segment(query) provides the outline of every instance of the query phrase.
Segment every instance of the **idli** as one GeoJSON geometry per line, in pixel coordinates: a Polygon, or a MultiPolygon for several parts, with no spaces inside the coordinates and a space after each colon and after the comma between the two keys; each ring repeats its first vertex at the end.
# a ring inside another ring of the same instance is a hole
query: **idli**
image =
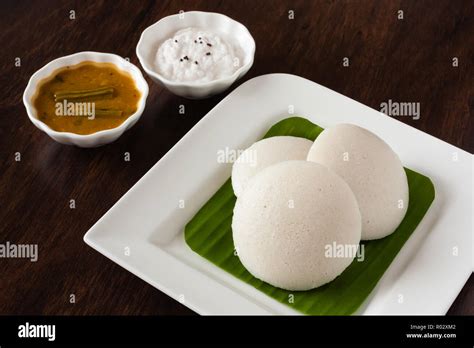
{"type": "Polygon", "coordinates": [[[288,290],[307,290],[318,287],[331,281],[343,272],[355,258],[361,235],[361,218],[356,199],[348,185],[336,174],[324,166],[306,161],[286,161],[269,166],[258,173],[249,181],[248,185],[238,198],[234,208],[232,224],[233,239],[238,257],[247,270],[255,277],[274,286],[288,290]],[[341,255],[327,253],[335,246],[352,247],[353,253],[341,255]]]}
{"type": "Polygon", "coordinates": [[[232,184],[234,192],[237,197],[241,194],[250,179],[257,173],[270,165],[287,160],[306,160],[308,152],[313,142],[304,138],[289,136],[275,136],[258,141],[241,153],[237,160],[234,162],[232,170],[232,184]]]}
{"type": "Polygon", "coordinates": [[[407,177],[400,159],[390,146],[377,136],[366,129],[350,124],[339,124],[325,130],[318,136],[308,154],[307,161],[314,161],[330,168],[346,181],[354,193],[359,205],[362,218],[362,240],[369,240],[382,238],[392,233],[398,226],[405,216],[409,201],[409,194],[407,177]]]}

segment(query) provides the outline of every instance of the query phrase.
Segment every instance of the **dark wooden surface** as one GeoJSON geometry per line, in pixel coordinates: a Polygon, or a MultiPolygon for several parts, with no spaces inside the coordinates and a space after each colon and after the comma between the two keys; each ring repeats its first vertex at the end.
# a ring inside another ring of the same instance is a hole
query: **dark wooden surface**
{"type": "MultiPolygon", "coordinates": [[[[16,259],[0,259],[0,314],[193,314],[190,310],[121,268],[84,244],[82,238],[86,231],[130,188],[190,129],[229,92],[206,100],[192,101],[176,97],[148,79],[150,91],[145,112],[139,122],[116,142],[98,149],[82,149],[58,144],[34,127],[28,119],[21,98],[30,75],[54,58],[85,50],[112,52],[126,57],[139,66],[135,50],[141,31],[162,17],[184,10],[199,10],[221,12],[245,24],[256,39],[257,51],[253,68],[234,88],[249,78],[272,72],[293,73],[310,79],[376,109],[386,100],[421,102],[421,119],[402,118],[401,121],[472,153],[474,149],[473,108],[474,1],[234,1],[14,1],[0,2],[0,46],[2,50],[0,72],[0,242],[35,243],[39,244],[39,259],[37,263],[16,259]],[[342,57],[350,57],[350,67],[342,67],[342,57]],[[181,103],[186,106],[186,115],[180,115],[177,108],[181,103]],[[131,152],[131,162],[123,161],[123,152],[131,152]],[[452,57],[459,57],[459,68],[452,67],[452,57]],[[69,10],[76,10],[76,20],[69,20],[69,10]],[[69,303],[69,294],[76,294],[76,304],[69,303]],[[76,200],[76,209],[69,209],[70,198],[76,200]],[[295,20],[288,20],[288,10],[294,10],[295,20]],[[14,160],[15,152],[21,152],[21,163],[14,160]],[[15,67],[15,57],[21,57],[21,67],[15,67]],[[404,10],[404,20],[397,19],[397,12],[404,10]]],[[[448,314],[474,314],[474,279],[472,275],[448,314]]]]}

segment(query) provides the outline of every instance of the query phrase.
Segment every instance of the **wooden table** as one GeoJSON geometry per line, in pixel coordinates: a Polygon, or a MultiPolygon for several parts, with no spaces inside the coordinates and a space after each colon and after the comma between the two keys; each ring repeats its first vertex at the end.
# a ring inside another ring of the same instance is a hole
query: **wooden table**
{"type": "MultiPolygon", "coordinates": [[[[173,145],[228,93],[199,101],[186,100],[173,95],[148,79],[150,91],[145,112],[138,123],[113,144],[94,149],[83,149],[58,144],[32,125],[28,119],[21,98],[30,75],[51,60],[71,53],[88,50],[117,53],[138,65],[135,48],[142,30],[161,18],[185,10],[200,10],[224,13],[246,25],[256,40],[257,50],[254,66],[247,75],[232,88],[255,76],[275,72],[291,73],[305,77],[376,109],[385,101],[421,102],[420,120],[402,116],[401,121],[472,153],[474,149],[473,94],[474,3],[470,1],[206,1],[14,1],[0,2],[0,41],[3,52],[0,69],[1,90],[0,105],[0,242],[39,244],[39,260],[35,263],[19,259],[0,259],[0,314],[145,314],[189,314],[193,312],[110,261],[81,241],[86,231],[170,149],[173,145]],[[178,114],[181,103],[186,106],[186,115],[178,114]],[[131,162],[124,161],[124,152],[130,152],[131,162]],[[343,67],[343,57],[349,58],[349,67],[343,67]],[[70,209],[70,199],[75,199],[76,209],[70,209]],[[459,66],[453,67],[453,56],[458,58],[459,66]],[[16,57],[21,58],[21,66],[15,66],[16,57]],[[16,152],[21,153],[21,161],[15,161],[16,152]],[[289,11],[294,11],[294,19],[289,19],[289,11]],[[71,10],[75,11],[75,19],[70,19],[71,10]],[[75,303],[70,302],[71,294],[75,294],[75,303]],[[399,10],[403,10],[403,19],[399,19],[399,10]]],[[[448,314],[474,314],[474,276],[468,281],[448,314]]]]}

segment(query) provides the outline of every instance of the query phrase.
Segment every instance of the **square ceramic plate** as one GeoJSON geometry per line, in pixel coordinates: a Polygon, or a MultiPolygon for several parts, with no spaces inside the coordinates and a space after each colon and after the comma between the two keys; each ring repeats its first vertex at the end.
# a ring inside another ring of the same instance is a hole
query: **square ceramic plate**
{"type": "Polygon", "coordinates": [[[294,314],[298,313],[237,279],[196,254],[185,244],[183,232],[185,225],[203,205],[230,176],[231,164],[217,163],[217,151],[227,149],[243,149],[262,137],[269,127],[278,121],[293,114],[304,117],[324,128],[342,122],[353,123],[369,129],[390,144],[400,157],[404,165],[431,178],[436,188],[436,198],[423,220],[399,253],[374,290],[359,310],[357,314],[445,314],[472,272],[472,234],[473,164],[472,155],[311,81],[295,76],[283,74],[272,74],[255,78],[243,84],[216,106],[187,134],[87,232],[84,239],[87,244],[147,282],[200,314],[294,314]]]}

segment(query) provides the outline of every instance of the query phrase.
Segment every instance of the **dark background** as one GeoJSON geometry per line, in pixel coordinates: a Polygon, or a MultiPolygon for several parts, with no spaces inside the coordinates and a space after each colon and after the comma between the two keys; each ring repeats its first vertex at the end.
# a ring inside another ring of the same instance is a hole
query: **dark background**
{"type": "MultiPolygon", "coordinates": [[[[380,103],[388,100],[421,103],[421,117],[418,121],[405,117],[401,121],[472,153],[474,149],[473,109],[474,1],[271,1],[267,0],[231,1],[7,1],[0,2],[0,45],[2,52],[0,64],[0,242],[39,244],[39,260],[35,263],[20,259],[0,259],[0,314],[189,314],[193,312],[110,261],[86,245],[82,239],[87,230],[130,188],[190,129],[229,92],[247,79],[267,73],[282,72],[300,75],[376,109],[380,109],[380,103]],[[95,149],[82,149],[56,143],[30,123],[21,99],[30,75],[54,58],[81,51],[89,50],[115,53],[128,58],[139,67],[135,48],[142,30],[158,20],[179,11],[199,10],[219,12],[228,15],[246,25],[254,37],[257,47],[254,66],[245,77],[224,94],[200,101],[186,100],[173,95],[147,78],[150,88],[146,109],[139,122],[114,143],[95,149]],[[350,67],[342,67],[342,57],[350,57],[350,67]],[[452,57],[459,57],[459,68],[452,67],[452,57]],[[186,115],[179,115],[179,104],[186,105],[186,115]],[[131,152],[131,162],[123,161],[124,152],[131,152]],[[76,20],[69,20],[69,10],[76,10],[76,20]],[[76,209],[69,209],[69,199],[76,199],[76,209]],[[76,294],[76,304],[69,303],[69,294],[76,294]],[[288,20],[288,10],[294,10],[295,20],[288,20]],[[15,57],[21,57],[21,67],[15,67],[15,57]],[[397,12],[404,10],[404,20],[397,19],[397,12]],[[14,160],[16,151],[21,153],[21,163],[14,160]]],[[[472,275],[448,313],[474,315],[474,278],[472,275]]]]}

